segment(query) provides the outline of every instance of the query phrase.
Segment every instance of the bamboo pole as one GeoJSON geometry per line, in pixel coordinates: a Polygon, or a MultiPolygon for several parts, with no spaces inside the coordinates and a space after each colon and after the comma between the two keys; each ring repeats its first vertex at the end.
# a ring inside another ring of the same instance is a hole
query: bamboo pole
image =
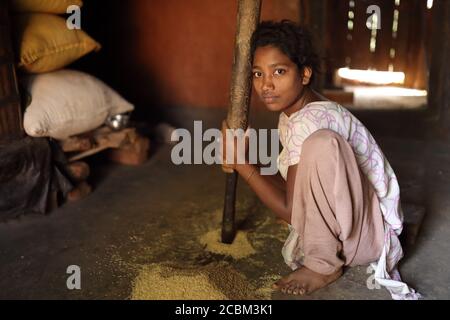
{"type": "MultiPolygon", "coordinates": [[[[261,7],[261,0],[238,0],[237,27],[235,41],[234,55],[230,93],[230,102],[226,121],[229,128],[234,129],[241,128],[245,130],[248,125],[248,114],[251,92],[251,73],[252,65],[250,47],[251,36],[259,23],[261,7]]],[[[235,235],[235,204],[237,180],[238,176],[236,172],[226,172],[226,185],[221,237],[223,243],[232,243],[235,235]]]]}

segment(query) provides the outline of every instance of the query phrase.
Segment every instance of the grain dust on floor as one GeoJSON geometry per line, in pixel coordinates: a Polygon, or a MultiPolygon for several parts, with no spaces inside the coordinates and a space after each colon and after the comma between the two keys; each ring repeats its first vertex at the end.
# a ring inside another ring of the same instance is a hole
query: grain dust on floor
{"type": "Polygon", "coordinates": [[[247,236],[247,232],[238,230],[234,239],[231,244],[226,244],[221,242],[221,229],[217,229],[210,231],[200,237],[199,241],[205,246],[205,250],[218,254],[231,256],[236,259],[241,259],[256,253],[255,249],[253,247],[249,241],[247,236]]]}
{"type": "Polygon", "coordinates": [[[247,206],[242,205],[236,220],[237,231],[232,244],[221,243],[221,230],[220,226],[222,210],[203,211],[194,206],[182,206],[188,214],[180,214],[184,220],[178,222],[180,226],[190,225],[189,229],[179,228],[179,232],[175,233],[169,228],[157,237],[153,237],[151,231],[143,229],[129,236],[137,241],[122,250],[129,259],[124,258],[130,265],[119,264],[125,273],[133,274],[128,298],[135,300],[239,300],[272,299],[272,284],[281,277],[278,271],[278,260],[271,258],[281,251],[282,244],[287,232],[286,227],[277,223],[251,202],[247,206]]]}
{"type": "Polygon", "coordinates": [[[180,269],[166,265],[161,265],[157,264],[146,266],[141,270],[133,285],[132,293],[130,298],[134,300],[225,300],[229,299],[248,300],[270,298],[267,288],[257,288],[250,283],[243,275],[230,266],[224,263],[213,263],[207,266],[184,269],[180,269]]]}

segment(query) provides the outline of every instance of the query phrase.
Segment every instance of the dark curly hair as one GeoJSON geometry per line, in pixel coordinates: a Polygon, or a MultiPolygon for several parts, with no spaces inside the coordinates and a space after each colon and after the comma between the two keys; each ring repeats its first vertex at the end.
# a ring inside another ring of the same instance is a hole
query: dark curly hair
{"type": "Polygon", "coordinates": [[[306,66],[311,68],[313,72],[310,83],[314,82],[315,74],[320,72],[320,59],[313,46],[311,34],[306,27],[297,24],[289,20],[283,20],[279,22],[271,21],[262,21],[252,35],[251,42],[251,55],[252,59],[257,48],[270,45],[276,47],[289,57],[291,61],[297,65],[300,71],[306,66]]]}

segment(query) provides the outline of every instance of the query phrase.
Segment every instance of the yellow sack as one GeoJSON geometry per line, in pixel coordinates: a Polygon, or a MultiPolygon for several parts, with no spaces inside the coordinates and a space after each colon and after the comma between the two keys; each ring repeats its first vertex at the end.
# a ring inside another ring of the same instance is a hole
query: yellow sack
{"type": "Polygon", "coordinates": [[[11,5],[11,9],[15,12],[27,12],[48,13],[61,14],[66,13],[67,8],[71,5],[76,5],[80,7],[83,5],[82,0],[10,0],[11,5]]]}
{"type": "Polygon", "coordinates": [[[19,14],[13,16],[13,20],[15,37],[15,48],[16,52],[19,56],[19,67],[24,70],[31,73],[41,73],[60,69],[68,65],[81,57],[94,50],[99,51],[102,46],[80,29],[71,30],[67,28],[65,19],[59,16],[48,14],[19,14]]]}

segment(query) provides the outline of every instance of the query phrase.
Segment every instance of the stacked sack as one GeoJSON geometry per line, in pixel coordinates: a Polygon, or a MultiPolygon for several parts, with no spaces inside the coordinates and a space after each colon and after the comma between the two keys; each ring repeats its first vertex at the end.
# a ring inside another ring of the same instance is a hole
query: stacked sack
{"type": "Polygon", "coordinates": [[[57,14],[66,14],[66,9],[72,5],[80,7],[83,5],[81,0],[11,0],[11,9],[15,13],[12,18],[15,35],[15,52],[19,54],[18,64],[19,68],[29,73],[43,73],[61,69],[85,55],[93,51],[97,51],[101,49],[101,45],[84,32],[83,30],[77,29],[70,30],[67,26],[65,17],[57,14]]]}
{"type": "Polygon", "coordinates": [[[85,73],[73,70],[63,69],[70,64],[91,52],[100,50],[102,46],[81,29],[71,29],[67,27],[65,15],[68,7],[75,5],[79,7],[83,5],[82,0],[10,0],[11,8],[14,13],[12,17],[15,47],[19,69],[25,73],[33,74],[22,79],[31,97],[31,102],[24,112],[24,128],[27,134],[34,137],[49,137],[59,140],[63,140],[69,137],[91,131],[103,125],[108,117],[132,111],[135,107],[98,79],[85,73]]]}
{"type": "MultiPolygon", "coordinates": [[[[75,5],[81,8],[83,4],[81,0],[9,0],[12,13],[13,35],[17,64],[21,74],[20,81],[27,90],[31,99],[23,115],[23,125],[26,133],[33,137],[47,137],[56,139],[61,146],[68,141],[101,129],[114,116],[131,112],[135,107],[103,82],[89,74],[64,68],[86,55],[101,49],[101,45],[81,29],[69,28],[66,21],[68,8],[75,5]]],[[[86,162],[68,160],[67,169],[76,187],[66,195],[66,200],[71,201],[77,200],[92,192],[87,180],[90,170],[86,162]]],[[[59,206],[55,201],[50,207],[59,206]]]]}

